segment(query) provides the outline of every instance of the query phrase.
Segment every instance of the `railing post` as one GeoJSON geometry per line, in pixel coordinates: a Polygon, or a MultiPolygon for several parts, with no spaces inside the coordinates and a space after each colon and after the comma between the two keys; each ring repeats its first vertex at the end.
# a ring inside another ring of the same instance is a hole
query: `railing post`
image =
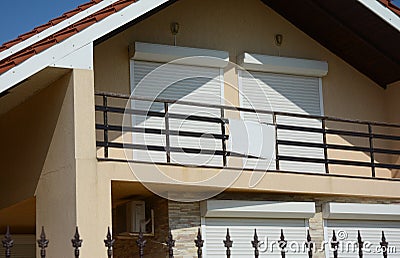
{"type": "Polygon", "coordinates": [[[198,258],[202,258],[202,248],[204,244],[204,240],[202,240],[202,237],[200,228],[199,227],[198,232],[196,239],[194,240],[195,244],[196,248],[197,246],[197,252],[198,258]]]}
{"type": "Polygon", "coordinates": [[[307,236],[306,247],[308,251],[308,257],[311,258],[312,258],[313,254],[313,250],[314,244],[312,242],[311,236],[309,230],[307,232],[307,236]]]}
{"type": "Polygon", "coordinates": [[[221,127],[222,141],[223,159],[223,165],[224,167],[227,166],[227,161],[226,144],[226,132],[224,119],[225,117],[225,111],[223,107],[222,106],[220,110],[221,114],[221,127]]]}
{"type": "Polygon", "coordinates": [[[113,239],[110,231],[110,227],[108,227],[108,231],[106,237],[106,239],[104,241],[105,245],[107,248],[107,252],[108,258],[111,258],[113,254],[113,248],[115,241],[115,239],[113,239]]]}
{"type": "Polygon", "coordinates": [[[338,258],[338,251],[339,241],[337,239],[336,234],[334,229],[333,231],[333,235],[331,241],[331,246],[333,250],[333,252],[334,258],[338,258]]]}
{"type": "Polygon", "coordinates": [[[40,234],[40,239],[37,240],[38,246],[41,250],[40,251],[41,258],[45,258],[46,256],[46,249],[48,246],[49,242],[50,241],[46,239],[45,230],[44,232],[44,228],[42,225],[41,236],[40,234]]]}
{"type": "Polygon", "coordinates": [[[5,249],[5,256],[6,258],[10,258],[11,256],[11,248],[12,248],[14,244],[14,240],[13,242],[10,232],[10,229],[8,225],[7,228],[5,236],[3,240],[2,241],[3,246],[5,249]]]}
{"type": "Polygon", "coordinates": [[[281,229],[280,240],[279,239],[278,244],[281,250],[281,257],[284,258],[285,258],[286,253],[287,241],[286,241],[284,236],[283,229],[281,229]]]}
{"type": "Polygon", "coordinates": [[[327,141],[326,132],[326,119],[324,118],[322,119],[322,123],[323,141],[324,156],[325,166],[325,171],[328,175],[329,174],[329,170],[328,153],[327,141]]]}
{"type": "Polygon", "coordinates": [[[374,150],[373,139],[373,132],[372,127],[370,123],[368,123],[369,141],[370,154],[371,164],[372,177],[374,177],[376,176],[375,169],[374,150]]]}
{"type": "Polygon", "coordinates": [[[173,248],[175,245],[175,240],[173,240],[173,238],[171,230],[169,230],[168,239],[167,237],[166,244],[168,248],[168,252],[169,258],[173,258],[174,256],[173,252],[173,248]]]}
{"type": "Polygon", "coordinates": [[[71,241],[72,242],[72,246],[75,248],[74,255],[75,253],[75,258],[79,258],[80,254],[80,250],[79,249],[82,245],[83,240],[81,238],[80,240],[79,230],[78,232],[78,227],[76,227],[76,229],[74,237],[71,241]]]}
{"type": "Polygon", "coordinates": [[[169,117],[169,106],[167,102],[164,102],[164,106],[165,116],[164,115],[165,123],[165,128],[166,146],[166,155],[167,163],[170,163],[170,134],[169,117]]]}
{"type": "Polygon", "coordinates": [[[358,230],[358,235],[357,240],[359,252],[359,258],[363,258],[363,248],[364,242],[362,240],[361,233],[360,235],[360,230],[358,230]]]}
{"type": "Polygon", "coordinates": [[[144,248],[146,244],[147,240],[144,239],[144,237],[141,227],[140,230],[138,238],[136,241],[137,245],[139,249],[139,257],[142,258],[144,257],[144,248]]]}
{"type": "Polygon", "coordinates": [[[259,249],[258,251],[260,241],[259,241],[256,229],[255,228],[254,233],[253,241],[251,241],[252,245],[252,246],[254,249],[254,257],[257,258],[259,257],[259,249]]]}
{"type": "Polygon", "coordinates": [[[108,101],[107,96],[103,95],[103,104],[104,108],[103,117],[104,127],[103,136],[105,145],[104,148],[104,157],[107,158],[108,158],[109,155],[108,150],[109,143],[108,130],[108,110],[107,112],[108,106],[108,101]]]}
{"type": "Polygon", "coordinates": [[[381,240],[382,240],[380,243],[381,248],[383,252],[381,253],[383,253],[383,257],[386,258],[387,258],[388,244],[389,244],[386,240],[386,238],[383,230],[382,232],[382,236],[381,240]]]}
{"type": "Polygon", "coordinates": [[[275,127],[275,149],[276,165],[276,170],[280,170],[279,153],[278,136],[278,127],[276,114],[274,111],[273,116],[273,124],[275,127]]]}
{"type": "Polygon", "coordinates": [[[231,257],[231,252],[230,248],[232,247],[233,243],[233,241],[231,240],[229,232],[229,228],[227,228],[227,230],[226,239],[223,241],[224,245],[225,249],[226,247],[226,257],[229,258],[231,257]]]}

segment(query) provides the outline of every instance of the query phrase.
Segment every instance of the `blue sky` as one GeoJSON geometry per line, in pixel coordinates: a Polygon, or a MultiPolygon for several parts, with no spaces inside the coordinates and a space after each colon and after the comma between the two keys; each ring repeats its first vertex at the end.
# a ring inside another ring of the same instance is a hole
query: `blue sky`
{"type": "MultiPolygon", "coordinates": [[[[0,45],[5,42],[14,39],[19,35],[29,31],[37,26],[45,23],[53,18],[60,16],[64,12],[71,10],[81,4],[90,1],[88,0],[11,0],[9,1],[3,0],[1,4],[0,19],[0,45]]],[[[393,0],[394,3],[400,6],[400,0],[393,0]]]]}
{"type": "Polygon", "coordinates": [[[0,19],[0,45],[5,42],[14,39],[19,35],[29,31],[39,25],[46,23],[53,18],[60,16],[64,12],[71,10],[83,3],[89,2],[89,0],[1,0],[0,19]]]}

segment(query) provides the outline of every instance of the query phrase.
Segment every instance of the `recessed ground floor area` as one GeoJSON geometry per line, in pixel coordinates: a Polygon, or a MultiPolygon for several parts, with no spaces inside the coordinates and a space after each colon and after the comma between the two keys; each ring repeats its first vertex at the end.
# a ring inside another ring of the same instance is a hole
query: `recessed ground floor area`
{"type": "Polygon", "coordinates": [[[282,237],[288,244],[285,250],[292,257],[307,257],[307,242],[310,236],[314,247],[315,257],[331,257],[333,251],[331,244],[334,229],[339,243],[338,249],[341,257],[353,257],[358,254],[358,249],[350,246],[357,243],[359,230],[363,241],[369,245],[364,254],[365,257],[381,257],[382,230],[390,247],[388,252],[400,254],[400,206],[396,200],[391,200],[355,197],[337,197],[290,194],[273,194],[269,193],[227,190],[210,199],[196,202],[178,202],[165,199],[154,194],[137,182],[112,181],[112,209],[113,230],[116,239],[114,257],[135,257],[138,253],[137,239],[141,230],[147,242],[144,248],[145,257],[165,257],[167,253],[166,241],[170,229],[175,242],[174,257],[196,257],[197,249],[194,241],[200,234],[204,242],[202,247],[203,257],[224,257],[226,253],[225,241],[228,233],[232,244],[231,251],[233,257],[252,257],[254,250],[252,243],[256,232],[259,242],[258,246],[261,257],[280,257],[281,250],[278,243],[282,237]]]}

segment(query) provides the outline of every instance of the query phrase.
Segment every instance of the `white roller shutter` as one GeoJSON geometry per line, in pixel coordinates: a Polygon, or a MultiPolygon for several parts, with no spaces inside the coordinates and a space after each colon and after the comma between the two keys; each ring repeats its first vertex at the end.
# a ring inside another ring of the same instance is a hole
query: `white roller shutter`
{"type": "MultiPolygon", "coordinates": [[[[162,64],[158,63],[148,62],[140,61],[133,61],[133,71],[134,83],[133,87],[135,95],[153,98],[161,98],[196,102],[221,105],[221,87],[223,80],[220,68],[170,64],[153,74],[144,81],[142,85],[137,88],[137,86],[145,76],[162,64]],[[165,85],[174,82],[172,85],[165,85]]],[[[172,147],[205,149],[216,150],[222,150],[222,145],[221,140],[176,136],[170,136],[170,142],[172,147]]],[[[170,119],[170,130],[176,130],[193,132],[212,133],[221,134],[221,129],[220,124],[185,120],[170,119]]],[[[207,165],[222,166],[222,157],[210,155],[181,153],[171,152],[171,162],[182,164],[207,165]]],[[[211,117],[220,117],[220,112],[218,109],[172,104],[169,108],[169,112],[188,115],[197,115],[211,117]]],[[[165,135],[143,134],[137,132],[134,136],[134,142],[140,144],[165,146],[165,135]]],[[[154,152],[138,150],[134,152],[134,159],[145,161],[166,162],[166,156],[165,152],[154,152]]],[[[153,117],[145,119],[137,116],[133,124],[137,127],[156,128],[160,128],[164,129],[164,118],[159,118],[153,117]]],[[[156,103],[151,106],[151,110],[164,112],[164,107],[162,103],[156,103]]],[[[139,109],[147,107],[145,103],[140,101],[136,101],[132,104],[139,109]]]]}
{"type": "MultiPolygon", "coordinates": [[[[369,258],[379,258],[383,257],[380,249],[381,235],[383,230],[385,233],[386,239],[389,243],[388,252],[388,257],[398,257],[400,250],[400,221],[382,221],[360,220],[327,220],[325,229],[328,240],[332,239],[332,231],[335,230],[336,235],[339,235],[339,247],[338,249],[339,257],[348,258],[358,257],[358,248],[353,248],[355,243],[357,242],[357,233],[359,229],[365,246],[367,244],[368,249],[364,249],[364,257],[369,258]]],[[[327,253],[326,257],[333,257],[332,250],[327,253]]]]}
{"type": "Polygon", "coordinates": [[[11,257],[20,258],[35,258],[36,256],[36,240],[35,235],[31,234],[32,235],[25,235],[22,234],[18,235],[13,235],[12,237],[14,241],[14,245],[12,249],[11,250],[11,257]]]}
{"type": "MultiPolygon", "coordinates": [[[[280,234],[280,230],[283,229],[285,238],[289,243],[299,243],[300,245],[305,242],[307,231],[306,219],[276,219],[236,218],[205,218],[205,224],[204,228],[205,238],[205,257],[216,258],[225,257],[225,250],[223,242],[225,239],[227,227],[229,228],[231,239],[233,242],[232,253],[232,257],[245,258],[254,257],[254,250],[251,243],[254,235],[254,229],[257,229],[257,233],[260,241],[264,243],[260,247],[260,257],[274,257],[281,258],[280,250],[276,244],[272,245],[272,242],[279,240],[280,234]]],[[[300,251],[293,244],[293,252],[289,247],[287,256],[292,257],[307,257],[307,253],[303,251],[303,246],[299,247],[300,251]]]]}
{"type": "MultiPolygon", "coordinates": [[[[276,111],[310,115],[321,115],[320,90],[319,82],[321,78],[259,72],[242,72],[240,83],[240,101],[242,107],[276,111]]],[[[323,158],[323,149],[291,146],[280,146],[278,151],[280,155],[316,158],[323,158]]],[[[299,132],[284,130],[278,130],[278,139],[283,140],[289,140],[322,143],[322,135],[313,133],[299,132]]],[[[324,165],[296,162],[280,161],[280,170],[303,172],[324,172],[324,165]]],[[[281,116],[277,118],[277,122],[288,125],[294,125],[321,128],[321,122],[314,119],[305,119],[281,116]]],[[[263,123],[272,123],[272,115],[257,115],[245,112],[241,114],[243,119],[262,122],[263,123]]],[[[255,162],[249,159],[246,165],[248,167],[256,167],[255,162]]],[[[257,167],[267,169],[267,163],[263,164],[262,161],[257,167]]],[[[268,169],[275,169],[274,161],[268,169]]]]}

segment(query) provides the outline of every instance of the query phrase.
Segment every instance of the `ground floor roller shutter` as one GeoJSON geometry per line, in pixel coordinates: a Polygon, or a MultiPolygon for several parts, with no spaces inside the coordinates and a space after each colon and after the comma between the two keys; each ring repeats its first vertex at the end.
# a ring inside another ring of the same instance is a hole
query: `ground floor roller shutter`
{"type": "MultiPolygon", "coordinates": [[[[133,71],[133,82],[132,89],[135,95],[153,98],[161,98],[196,102],[221,105],[221,93],[223,82],[221,68],[211,67],[171,64],[153,72],[151,77],[145,77],[162,64],[160,63],[140,61],[132,61],[133,71]],[[166,86],[166,81],[175,83],[166,86]]],[[[171,147],[222,150],[222,145],[221,140],[205,138],[198,138],[178,136],[171,136],[170,141],[171,147]]],[[[187,120],[178,120],[170,119],[170,130],[174,130],[205,133],[221,133],[221,128],[220,124],[187,120]]],[[[171,162],[181,164],[207,165],[222,166],[222,157],[218,156],[202,154],[194,154],[171,152],[171,162]]],[[[220,117],[220,110],[201,107],[186,106],[175,104],[169,106],[169,112],[187,115],[203,115],[209,117],[220,117]]],[[[135,133],[133,139],[135,143],[140,144],[164,146],[166,141],[164,135],[160,135],[135,133]]],[[[165,152],[135,150],[133,159],[137,160],[159,162],[166,162],[166,156],[165,152]]],[[[135,127],[157,128],[164,129],[164,118],[155,118],[135,117],[134,124],[135,127]]],[[[155,103],[151,107],[152,110],[164,112],[164,106],[160,103],[155,103]]],[[[148,105],[140,101],[135,101],[133,105],[140,110],[148,105]]]]}
{"type": "MultiPolygon", "coordinates": [[[[321,115],[320,84],[320,78],[316,77],[258,72],[241,72],[240,79],[240,103],[242,107],[309,115],[321,115]]],[[[321,149],[283,145],[279,147],[279,155],[303,157],[323,158],[323,150],[321,149]]],[[[278,130],[278,140],[287,140],[322,143],[322,137],[320,134],[282,130],[278,130]]],[[[280,161],[280,170],[302,172],[324,172],[324,165],[298,162],[280,161]]],[[[287,117],[282,116],[277,118],[277,122],[289,125],[296,125],[321,128],[321,121],[313,119],[306,119],[287,117]]],[[[272,123],[272,115],[256,115],[249,113],[242,113],[242,119],[256,121],[264,123],[272,123]]],[[[268,168],[267,163],[259,162],[257,166],[250,158],[246,163],[246,167],[268,168]]],[[[275,162],[272,162],[268,169],[275,169],[275,162]]]]}
{"type": "MultiPolygon", "coordinates": [[[[280,250],[276,244],[272,246],[272,242],[279,240],[280,230],[284,229],[285,239],[290,242],[304,243],[307,233],[307,224],[305,219],[274,219],[252,218],[205,218],[205,224],[203,228],[205,235],[205,257],[216,258],[225,257],[225,250],[223,241],[225,238],[228,227],[233,242],[232,253],[232,257],[243,258],[247,258],[254,257],[254,250],[251,243],[254,235],[254,229],[257,229],[259,240],[265,242],[260,247],[260,257],[274,257],[281,258],[280,250]]],[[[299,252],[288,252],[287,256],[292,257],[307,257],[307,253],[303,251],[302,247],[298,247],[302,250],[299,252]]]]}
{"type": "MultiPolygon", "coordinates": [[[[388,252],[388,257],[398,257],[400,252],[400,221],[390,221],[368,220],[336,220],[330,219],[326,221],[325,232],[326,230],[326,238],[330,240],[332,238],[333,230],[335,230],[335,234],[339,236],[339,249],[338,247],[339,257],[347,258],[358,257],[358,249],[351,244],[357,242],[358,229],[359,230],[365,245],[367,242],[370,247],[365,246],[363,254],[365,258],[379,258],[383,257],[380,246],[382,230],[385,232],[386,239],[389,243],[388,252]]],[[[333,257],[332,249],[327,253],[326,257],[333,257]]]]}
{"type": "Polygon", "coordinates": [[[20,234],[22,235],[12,235],[12,237],[14,241],[14,245],[11,251],[12,256],[10,257],[21,258],[35,258],[36,256],[36,239],[34,234],[28,234],[24,235],[20,234]]]}

